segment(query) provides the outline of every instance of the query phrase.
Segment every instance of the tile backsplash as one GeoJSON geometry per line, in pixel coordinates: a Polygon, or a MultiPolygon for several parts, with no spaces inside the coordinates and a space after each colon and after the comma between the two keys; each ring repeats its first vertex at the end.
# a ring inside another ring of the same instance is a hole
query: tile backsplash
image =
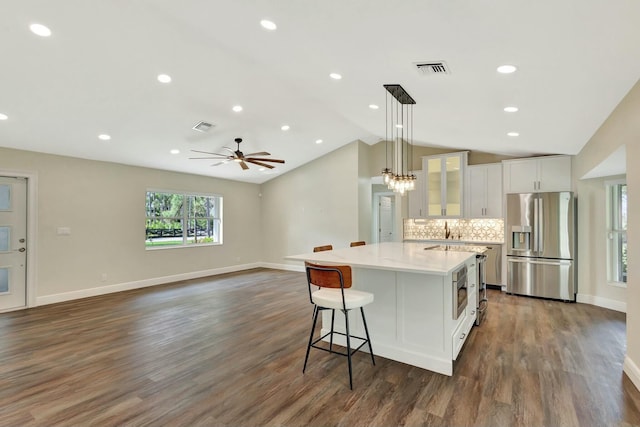
{"type": "Polygon", "coordinates": [[[451,234],[456,240],[460,234],[460,240],[503,243],[504,239],[504,220],[500,218],[493,218],[489,219],[405,219],[403,225],[403,234],[404,240],[422,240],[445,239],[445,220],[451,231],[451,234]]]}

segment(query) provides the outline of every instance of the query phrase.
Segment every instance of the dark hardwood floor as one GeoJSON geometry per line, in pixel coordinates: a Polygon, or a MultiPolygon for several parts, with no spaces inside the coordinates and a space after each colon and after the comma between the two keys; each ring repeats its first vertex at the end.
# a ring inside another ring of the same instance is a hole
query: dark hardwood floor
{"type": "Polygon", "coordinates": [[[411,425],[458,426],[640,426],[640,394],[621,371],[626,346],[624,314],[592,306],[505,295],[492,290],[487,322],[473,329],[449,377],[378,357],[375,368],[365,352],[354,356],[354,390],[350,392],[345,358],[317,351],[312,352],[306,375],[301,372],[312,314],[303,273],[259,269],[40,307],[18,312],[0,314],[0,426],[50,426],[59,425],[140,426],[254,426],[411,425]]]}

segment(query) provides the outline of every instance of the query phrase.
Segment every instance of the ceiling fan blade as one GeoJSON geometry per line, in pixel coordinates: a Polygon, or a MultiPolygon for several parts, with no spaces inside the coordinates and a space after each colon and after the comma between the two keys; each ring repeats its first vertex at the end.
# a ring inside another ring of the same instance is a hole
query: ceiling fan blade
{"type": "Polygon", "coordinates": [[[248,165],[247,165],[242,159],[239,163],[243,170],[245,170],[249,169],[248,165]]]}
{"type": "Polygon", "coordinates": [[[235,155],[236,151],[230,148],[225,146],[225,147],[222,148],[226,150],[227,150],[235,155]]]}
{"type": "MultiPolygon", "coordinates": [[[[284,164],[286,162],[283,160],[278,159],[262,158],[251,158],[251,160],[254,160],[266,162],[271,162],[280,163],[284,164]]],[[[245,160],[248,160],[248,158],[245,158],[245,160]]]]}
{"type": "Polygon", "coordinates": [[[220,156],[226,156],[225,154],[210,152],[195,150],[189,150],[196,153],[197,153],[213,155],[220,156]]]}
{"type": "Polygon", "coordinates": [[[261,162],[254,159],[244,159],[248,162],[271,169],[275,168],[274,167],[274,166],[264,163],[261,162]]]}
{"type": "Polygon", "coordinates": [[[227,164],[229,161],[228,159],[211,165],[213,167],[218,166],[223,164],[227,164]]]}
{"type": "Polygon", "coordinates": [[[217,156],[213,157],[191,157],[187,159],[210,159],[208,160],[215,159],[228,159],[228,156],[217,156]]]}
{"type": "Polygon", "coordinates": [[[271,154],[267,152],[254,152],[256,153],[245,154],[245,157],[258,156],[267,156],[271,154]]]}

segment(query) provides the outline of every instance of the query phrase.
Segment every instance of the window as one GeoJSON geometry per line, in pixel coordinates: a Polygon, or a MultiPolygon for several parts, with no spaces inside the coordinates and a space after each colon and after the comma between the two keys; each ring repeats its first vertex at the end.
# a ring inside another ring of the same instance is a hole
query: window
{"type": "Polygon", "coordinates": [[[607,247],[608,267],[608,281],[616,283],[627,283],[627,184],[623,181],[606,182],[607,194],[607,231],[608,243],[607,247]]]}
{"type": "Polygon", "coordinates": [[[215,195],[204,195],[166,192],[162,191],[146,191],[146,230],[145,244],[147,248],[205,245],[222,244],[222,197],[215,195]]]}

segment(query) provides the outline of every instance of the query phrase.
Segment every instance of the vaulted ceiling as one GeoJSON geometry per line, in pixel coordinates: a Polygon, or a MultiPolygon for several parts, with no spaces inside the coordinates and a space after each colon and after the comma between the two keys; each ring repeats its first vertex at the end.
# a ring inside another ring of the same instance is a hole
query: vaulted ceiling
{"type": "Polygon", "coordinates": [[[556,153],[576,155],[640,76],[640,3],[636,0],[490,0],[486,1],[370,0],[243,0],[223,1],[201,0],[4,0],[0,17],[0,115],[0,146],[150,167],[260,183],[310,161],[358,138],[372,145],[385,137],[385,84],[400,83],[416,101],[414,112],[414,140],[416,144],[516,155],[556,153]],[[223,152],[225,146],[235,149],[235,137],[243,137],[243,152],[267,151],[287,162],[270,171],[254,166],[245,171],[232,162],[212,167],[215,161],[191,160],[193,150],[223,152]],[[444,61],[449,73],[422,74],[415,64],[444,61]],[[42,38],[29,30],[33,22],[48,26],[52,35],[42,38]],[[496,72],[498,65],[513,64],[518,70],[510,75],[496,72]],[[201,120],[215,125],[206,133],[191,128],[201,120]],[[260,23],[264,18],[276,24],[277,30],[266,30],[260,23]],[[159,74],[171,76],[171,83],[158,82],[159,74]],[[507,106],[518,107],[518,112],[504,112],[507,106]],[[340,80],[331,79],[330,72],[342,75],[340,80]],[[110,135],[110,140],[99,140],[100,133],[110,135]]]}

